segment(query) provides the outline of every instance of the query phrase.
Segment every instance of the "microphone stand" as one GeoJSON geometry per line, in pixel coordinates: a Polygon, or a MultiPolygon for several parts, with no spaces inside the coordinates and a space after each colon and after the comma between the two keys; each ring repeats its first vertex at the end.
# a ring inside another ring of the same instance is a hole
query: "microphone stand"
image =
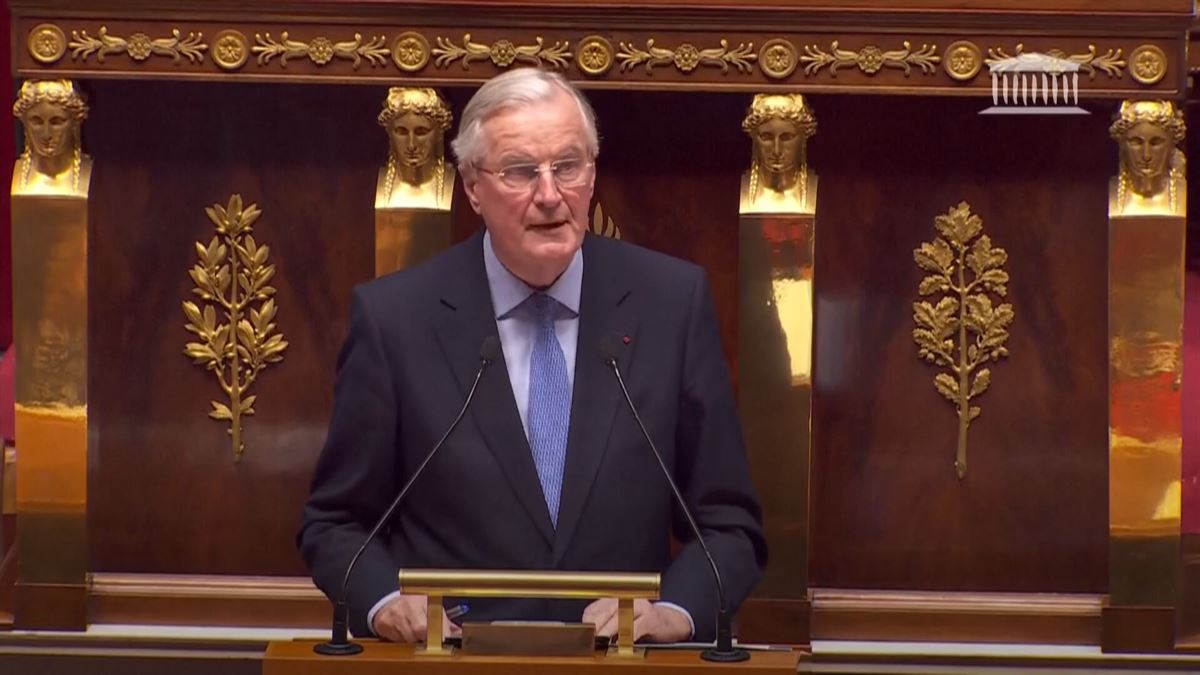
{"type": "Polygon", "coordinates": [[[701,656],[704,661],[727,663],[745,661],[749,659],[749,653],[744,649],[734,647],[732,641],[731,617],[727,607],[726,598],[719,570],[712,555],[690,510],[662,457],[644,425],[627,389],[617,363],[615,350],[610,344],[601,344],[605,363],[611,367],[625,399],[637,424],[650,447],[688,523],[711,567],[716,582],[719,606],[717,617],[717,635],[714,647],[702,651],[701,656]]]}
{"type": "Polygon", "coordinates": [[[484,371],[498,357],[500,349],[497,337],[489,336],[485,340],[481,349],[480,364],[471,387],[462,407],[448,429],[425,457],[369,533],[351,560],[343,580],[340,597],[335,604],[332,624],[331,641],[316,644],[313,649],[317,654],[329,656],[346,656],[360,653],[364,650],[361,645],[348,641],[348,606],[346,601],[352,571],[367,546],[390,519],[407,493],[464,416],[472,400],[484,371]]]}

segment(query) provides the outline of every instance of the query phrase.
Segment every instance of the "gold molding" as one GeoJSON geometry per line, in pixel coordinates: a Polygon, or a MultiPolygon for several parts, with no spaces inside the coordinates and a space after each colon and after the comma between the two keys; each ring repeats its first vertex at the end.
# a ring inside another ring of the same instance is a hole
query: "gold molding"
{"type": "Polygon", "coordinates": [[[912,66],[917,66],[926,74],[936,73],[936,66],[941,60],[937,53],[937,45],[922,44],[920,48],[914,51],[909,40],[903,41],[903,49],[886,51],[873,44],[867,45],[857,51],[841,49],[838,41],[834,40],[831,44],[829,52],[825,52],[816,45],[806,45],[800,59],[805,65],[805,74],[810,77],[818,74],[821,69],[828,66],[832,77],[837,77],[837,68],[849,65],[857,66],[860,71],[868,75],[874,75],[886,67],[902,69],[906,77],[911,74],[912,66]]]}
{"type": "Polygon", "coordinates": [[[468,70],[472,61],[487,58],[497,67],[506,68],[519,61],[539,66],[546,64],[561,69],[566,69],[572,57],[569,41],[555,41],[553,46],[547,47],[543,37],[537,36],[533,45],[516,45],[508,39],[497,40],[489,46],[484,44],[471,42],[471,33],[465,33],[462,38],[463,46],[458,46],[449,38],[440,36],[436,38],[437,47],[432,49],[432,53],[435,57],[435,67],[446,68],[461,58],[463,70],[468,70]]]}
{"type": "Polygon", "coordinates": [[[970,424],[982,411],[970,403],[990,387],[991,370],[979,367],[1007,356],[1008,329],[1014,318],[1012,304],[1005,303],[994,306],[988,291],[1000,297],[1006,296],[1009,276],[1002,266],[1008,261],[1005,249],[993,247],[989,236],[983,233],[982,219],[971,211],[966,201],[935,218],[935,227],[941,236],[922,245],[912,253],[919,268],[929,273],[920,283],[918,293],[922,296],[945,293],[935,305],[925,301],[913,302],[915,328],[912,334],[922,360],[951,370],[937,374],[934,381],[936,390],[956,407],[959,424],[955,469],[960,480],[966,472],[967,431],[970,424]]]}
{"type": "Polygon", "coordinates": [[[427,65],[430,57],[430,46],[428,41],[422,34],[412,31],[407,31],[398,36],[392,46],[392,57],[397,66],[403,71],[411,73],[419,72],[427,65]]]}
{"type": "Polygon", "coordinates": [[[943,66],[946,72],[952,79],[962,82],[969,81],[978,75],[982,68],[983,62],[982,51],[976,43],[968,40],[960,40],[951,44],[946,48],[943,66]]]}
{"type": "Polygon", "coordinates": [[[610,70],[614,62],[615,54],[611,42],[602,36],[590,35],[581,39],[576,56],[576,63],[581,72],[591,76],[602,76],[610,70]]]}
{"type": "Polygon", "coordinates": [[[246,63],[250,50],[248,38],[240,31],[232,29],[220,31],[214,36],[212,52],[212,59],[221,68],[227,70],[235,70],[240,68],[246,63]]]}
{"type": "Polygon", "coordinates": [[[203,32],[189,33],[185,39],[179,29],[172,29],[172,38],[153,38],[142,32],[135,33],[126,38],[109,35],[106,26],[101,26],[96,37],[89,36],[86,30],[72,31],[72,38],[68,46],[72,51],[72,59],[86,61],[92,54],[96,54],[98,63],[103,63],[106,55],[126,53],[135,61],[145,61],[152,55],[170,56],[174,62],[179,63],[184,56],[192,63],[202,62],[208,45],[203,42],[203,32]]]}
{"type": "Polygon", "coordinates": [[[206,303],[202,308],[192,301],[182,301],[182,308],[188,320],[186,329],[200,338],[201,342],[189,342],[183,352],[196,364],[215,374],[229,404],[211,400],[210,419],[229,421],[235,461],[240,461],[244,448],[242,437],[242,416],[253,415],[256,395],[246,395],[260,373],[269,364],[280,362],[288,345],[274,323],[277,308],[272,297],[276,291],[268,283],[275,274],[275,266],[266,264],[270,247],[258,245],[252,236],[253,225],[262,213],[254,203],[244,208],[241,196],[234,194],[226,207],[214,203],[205,210],[217,233],[207,245],[197,241],[194,247],[200,261],[188,272],[196,285],[192,291],[206,303]],[[217,305],[229,322],[217,325],[217,305]]]}
{"type": "Polygon", "coordinates": [[[55,63],[65,55],[67,47],[67,40],[64,32],[59,26],[49,23],[42,23],[30,30],[27,37],[27,49],[31,56],[40,63],[49,65],[55,63]]]}
{"type": "Polygon", "coordinates": [[[1150,86],[1156,84],[1165,77],[1168,69],[1168,60],[1164,51],[1156,45],[1144,44],[1137,47],[1131,52],[1129,60],[1130,75],[1134,80],[1143,85],[1150,86]]]}
{"type": "Polygon", "coordinates": [[[266,66],[276,56],[280,57],[280,65],[286,69],[288,59],[300,56],[306,56],[315,64],[322,67],[336,58],[353,60],[353,68],[357,70],[365,58],[372,67],[385,66],[391,53],[390,49],[386,47],[386,36],[376,36],[364,43],[362,33],[354,33],[354,40],[334,43],[328,37],[318,36],[307,42],[290,39],[288,30],[280,33],[280,41],[276,42],[269,32],[263,34],[255,33],[255,45],[250,49],[257,57],[258,66],[266,66]]]}
{"type": "MultiPolygon", "coordinates": [[[[1094,44],[1089,44],[1087,53],[1068,55],[1063,50],[1055,48],[1040,53],[1066,60],[1079,64],[1081,70],[1087,73],[1094,80],[1097,70],[1103,71],[1108,77],[1120,79],[1126,63],[1122,58],[1123,49],[1108,49],[1104,54],[1100,54],[1094,44]]],[[[984,62],[990,66],[1001,61],[1019,56],[1024,53],[1024,43],[1018,43],[1013,54],[1009,54],[1001,47],[988,48],[988,57],[984,62]]]]}
{"type": "Polygon", "coordinates": [[[772,79],[785,79],[793,73],[799,62],[798,51],[791,41],[781,38],[774,38],[763,43],[758,56],[758,64],[763,73],[772,79]]]}
{"type": "Polygon", "coordinates": [[[730,42],[724,38],[719,40],[720,47],[701,49],[688,42],[684,42],[674,49],[669,49],[655,46],[655,38],[648,38],[645,50],[641,49],[630,43],[620,42],[617,56],[621,61],[620,71],[626,72],[644,63],[648,74],[652,74],[653,66],[671,63],[681,72],[689,73],[695,70],[698,66],[707,65],[720,67],[723,74],[729,72],[729,65],[734,65],[741,73],[750,73],[753,63],[759,56],[754,52],[753,43],[739,43],[736,48],[730,48],[730,42]]]}

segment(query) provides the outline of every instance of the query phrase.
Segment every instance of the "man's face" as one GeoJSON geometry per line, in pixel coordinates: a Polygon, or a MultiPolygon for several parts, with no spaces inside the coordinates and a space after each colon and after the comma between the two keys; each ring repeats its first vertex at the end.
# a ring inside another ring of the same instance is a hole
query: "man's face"
{"type": "Polygon", "coordinates": [[[566,159],[590,160],[582,111],[569,93],[560,92],[547,101],[502,110],[484,121],[481,130],[485,151],[478,166],[489,171],[500,171],[514,165],[536,164],[544,168],[532,186],[521,189],[508,186],[499,176],[481,171],[464,172],[464,188],[474,211],[482,217],[489,232],[498,258],[510,272],[534,287],[549,286],[565,269],[582,243],[586,228],[588,207],[593,193],[595,172],[589,168],[581,185],[565,188],[557,184],[548,168],[550,163],[566,159]]]}
{"type": "Polygon", "coordinates": [[[800,161],[801,139],[794,123],[780,118],[773,118],[759,125],[755,130],[754,142],[759,162],[763,169],[774,175],[797,169],[800,161]]]}
{"type": "Polygon", "coordinates": [[[435,144],[441,142],[441,135],[428,117],[420,114],[409,112],[393,118],[387,128],[393,153],[404,166],[412,168],[420,167],[428,163],[435,155],[435,144]]]}
{"type": "Polygon", "coordinates": [[[1158,125],[1143,121],[1132,126],[1125,134],[1121,146],[1127,168],[1136,176],[1146,178],[1161,176],[1167,171],[1167,166],[1173,144],[1167,130],[1158,125]]]}
{"type": "Polygon", "coordinates": [[[72,122],[64,107],[43,100],[31,107],[23,117],[27,144],[31,151],[44,158],[53,158],[69,149],[71,138],[72,122]]]}

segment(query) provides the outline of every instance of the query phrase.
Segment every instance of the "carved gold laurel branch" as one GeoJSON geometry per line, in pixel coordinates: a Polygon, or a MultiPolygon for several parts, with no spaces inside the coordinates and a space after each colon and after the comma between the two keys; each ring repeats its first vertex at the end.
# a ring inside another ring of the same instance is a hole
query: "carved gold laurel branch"
{"type": "Polygon", "coordinates": [[[611,217],[606,215],[602,207],[601,203],[597,201],[591,217],[589,229],[593,234],[608,237],[619,240],[622,238],[620,229],[615,223],[611,217]]]}
{"type": "Polygon", "coordinates": [[[909,76],[913,66],[917,66],[926,74],[936,73],[936,66],[942,58],[937,55],[937,45],[922,44],[918,50],[913,50],[911,42],[907,40],[903,41],[903,49],[885,51],[874,45],[868,45],[856,51],[839,48],[839,41],[834,40],[830,46],[830,51],[826,52],[816,45],[806,45],[799,61],[806,64],[804,70],[807,77],[815,75],[828,65],[831,77],[836,77],[838,68],[853,65],[867,75],[874,75],[885,67],[902,69],[905,76],[909,76]]]}
{"type": "Polygon", "coordinates": [[[256,396],[247,394],[260,373],[267,365],[281,361],[288,344],[281,333],[275,333],[276,306],[272,297],[277,290],[268,284],[275,272],[275,266],[266,264],[270,247],[259,246],[251,235],[254,223],[262,213],[254,204],[243,209],[242,196],[234,194],[226,207],[214,203],[205,210],[217,233],[206,246],[201,241],[195,244],[199,262],[188,272],[195,284],[193,291],[205,304],[183,301],[182,307],[188,323],[184,328],[201,339],[186,345],[184,352],[196,364],[214,373],[229,403],[211,401],[210,418],[229,421],[235,460],[239,462],[245,449],[242,437],[242,416],[253,415],[256,396]],[[222,310],[226,322],[217,324],[217,307],[222,310]]]}
{"type": "Polygon", "coordinates": [[[101,26],[95,37],[90,36],[86,30],[72,31],[72,38],[68,45],[72,52],[72,59],[86,61],[92,54],[96,54],[98,62],[103,63],[107,55],[126,53],[135,61],[144,61],[152,55],[169,56],[178,64],[184,56],[192,63],[201,62],[208,47],[203,41],[203,33],[189,33],[184,37],[179,29],[173,29],[171,38],[152,38],[145,33],[137,32],[126,38],[109,35],[106,26],[101,26]]]}
{"type": "Polygon", "coordinates": [[[646,46],[644,50],[631,43],[620,42],[617,57],[620,61],[620,71],[626,72],[644,63],[647,74],[651,74],[654,66],[668,64],[673,64],[680,72],[689,73],[702,65],[716,66],[721,68],[722,73],[728,73],[731,65],[735,66],[741,73],[749,73],[758,56],[754,49],[753,43],[739,43],[736,48],[730,48],[730,42],[723,38],[719,41],[719,47],[701,49],[690,43],[684,43],[673,49],[664,48],[656,46],[655,39],[651,38],[646,40],[646,46]]]}
{"type": "Polygon", "coordinates": [[[390,49],[385,46],[387,37],[380,35],[365,42],[361,33],[354,33],[354,40],[335,43],[323,36],[319,36],[308,42],[299,41],[290,39],[288,30],[280,33],[280,42],[275,42],[270,33],[262,34],[255,33],[255,45],[250,50],[257,55],[257,63],[261,66],[267,65],[271,60],[278,56],[282,67],[286,68],[288,59],[297,57],[306,56],[316,65],[326,65],[335,58],[348,59],[353,61],[353,68],[358,70],[364,58],[372,67],[385,66],[391,53],[390,49]]]}
{"type": "Polygon", "coordinates": [[[926,301],[914,302],[914,339],[919,349],[918,355],[927,362],[950,369],[935,375],[935,389],[956,407],[959,424],[955,468],[960,480],[966,473],[967,432],[970,424],[982,411],[970,403],[990,387],[991,371],[982,365],[1007,356],[1008,329],[1014,318],[1013,307],[1007,303],[994,305],[988,292],[1001,297],[1006,296],[1009,276],[1003,267],[1007,260],[1007,251],[993,247],[990,238],[982,233],[982,219],[971,211],[966,201],[935,218],[935,226],[941,237],[923,244],[913,252],[917,265],[928,274],[920,283],[918,293],[923,296],[944,293],[936,305],[926,301]]]}
{"type": "MultiPolygon", "coordinates": [[[[1098,70],[1113,78],[1121,78],[1127,62],[1121,58],[1123,54],[1121,49],[1109,49],[1104,54],[1100,54],[1094,44],[1088,44],[1088,53],[1068,55],[1060,49],[1051,49],[1041,53],[1057,58],[1066,60],[1079,64],[1081,70],[1088,73],[1089,77],[1094,79],[1098,70]]],[[[988,57],[984,62],[989,66],[1025,53],[1024,43],[1018,43],[1013,54],[1009,54],[1001,47],[988,48],[988,57]]]]}
{"type": "Polygon", "coordinates": [[[552,46],[546,46],[545,40],[541,36],[535,37],[535,45],[517,45],[506,39],[497,40],[489,46],[484,44],[472,42],[470,33],[465,33],[462,38],[463,46],[458,46],[449,38],[438,36],[436,40],[437,46],[431,50],[435,57],[435,67],[446,68],[456,61],[461,59],[463,69],[467,71],[472,61],[487,58],[497,67],[506,68],[518,61],[540,66],[544,63],[564,70],[573,56],[570,50],[570,42],[556,40],[552,46]]]}

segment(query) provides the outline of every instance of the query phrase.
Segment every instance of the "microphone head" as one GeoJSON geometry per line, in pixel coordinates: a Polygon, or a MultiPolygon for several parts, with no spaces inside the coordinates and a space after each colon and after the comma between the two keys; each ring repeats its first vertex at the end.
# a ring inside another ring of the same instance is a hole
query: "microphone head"
{"type": "Polygon", "coordinates": [[[618,353],[617,341],[614,335],[606,334],[600,337],[597,344],[597,348],[604,362],[610,365],[615,365],[617,361],[618,353]]]}
{"type": "Polygon", "coordinates": [[[489,334],[484,340],[481,346],[480,353],[480,360],[489,364],[498,360],[501,354],[501,346],[498,337],[489,334]]]}

